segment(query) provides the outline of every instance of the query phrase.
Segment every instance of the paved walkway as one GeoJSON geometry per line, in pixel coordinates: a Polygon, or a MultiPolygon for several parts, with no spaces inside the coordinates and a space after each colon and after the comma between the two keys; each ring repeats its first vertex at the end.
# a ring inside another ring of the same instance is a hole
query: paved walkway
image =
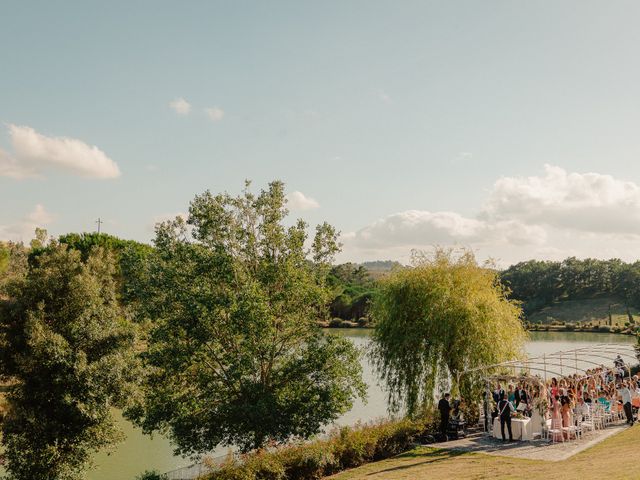
{"type": "Polygon", "coordinates": [[[584,435],[582,439],[556,443],[551,443],[546,440],[520,441],[506,443],[485,434],[474,434],[462,439],[446,442],[437,443],[428,445],[430,447],[448,450],[483,453],[490,455],[538,460],[557,461],[562,461],[630,427],[623,424],[613,426],[584,435]]]}

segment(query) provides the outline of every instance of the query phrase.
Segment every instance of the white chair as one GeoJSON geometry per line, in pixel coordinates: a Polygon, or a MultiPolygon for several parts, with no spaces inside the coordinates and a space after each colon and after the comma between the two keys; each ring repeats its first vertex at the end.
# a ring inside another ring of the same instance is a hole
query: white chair
{"type": "Polygon", "coordinates": [[[574,417],[572,413],[571,415],[570,413],[569,426],[565,427],[561,427],[562,432],[567,434],[567,439],[571,439],[572,437],[577,440],[578,434],[578,430],[576,425],[574,421],[574,417]]]}
{"type": "Polygon", "coordinates": [[[562,425],[561,420],[557,421],[556,419],[552,419],[550,428],[547,429],[547,438],[553,443],[557,443],[557,436],[559,436],[561,441],[564,443],[565,439],[564,438],[564,434],[562,425]]]}
{"type": "Polygon", "coordinates": [[[586,431],[587,432],[593,432],[596,430],[596,426],[592,416],[591,409],[589,409],[585,411],[584,415],[584,419],[580,421],[581,431],[581,433],[586,431]]]}

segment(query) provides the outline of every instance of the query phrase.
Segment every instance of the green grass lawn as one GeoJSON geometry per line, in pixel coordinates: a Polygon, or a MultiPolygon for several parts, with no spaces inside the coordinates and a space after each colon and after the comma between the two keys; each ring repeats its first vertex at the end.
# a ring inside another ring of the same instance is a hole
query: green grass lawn
{"type": "Polygon", "coordinates": [[[422,447],[394,458],[370,464],[332,476],[333,480],[398,480],[423,479],[427,480],[476,479],[506,479],[547,480],[555,478],[566,480],[582,479],[589,480],[640,480],[640,425],[636,425],[566,460],[558,462],[527,460],[493,456],[477,453],[454,452],[422,447]]]}
{"type": "MultiPolygon", "coordinates": [[[[577,300],[570,300],[557,302],[550,306],[544,308],[528,317],[529,322],[547,324],[553,322],[579,323],[584,324],[589,323],[592,325],[609,325],[609,314],[611,312],[612,326],[618,326],[623,327],[625,323],[629,321],[625,304],[619,298],[606,296],[593,298],[577,300]]],[[[630,312],[635,321],[640,322],[640,311],[632,307],[630,312]]]]}

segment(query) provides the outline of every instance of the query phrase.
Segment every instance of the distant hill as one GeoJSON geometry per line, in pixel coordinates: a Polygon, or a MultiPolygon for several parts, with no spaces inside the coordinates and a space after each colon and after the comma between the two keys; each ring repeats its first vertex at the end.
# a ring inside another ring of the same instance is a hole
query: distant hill
{"type": "Polygon", "coordinates": [[[359,265],[363,267],[368,271],[372,278],[378,278],[388,273],[395,268],[403,266],[397,261],[386,260],[384,261],[372,261],[364,262],[359,265]]]}
{"type": "Polygon", "coordinates": [[[632,307],[627,308],[623,300],[615,296],[598,296],[591,298],[557,301],[529,315],[527,319],[530,323],[544,324],[559,323],[569,323],[596,326],[604,325],[623,327],[629,321],[640,323],[640,310],[632,307]]]}

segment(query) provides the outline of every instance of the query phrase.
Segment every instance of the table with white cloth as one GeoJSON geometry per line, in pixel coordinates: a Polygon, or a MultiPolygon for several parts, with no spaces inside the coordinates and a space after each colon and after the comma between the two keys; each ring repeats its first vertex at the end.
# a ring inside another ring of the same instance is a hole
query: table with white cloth
{"type": "MultiPolygon", "coordinates": [[[[533,440],[533,425],[530,418],[511,418],[511,423],[513,439],[522,441],[533,440]]],[[[500,417],[495,417],[493,425],[493,435],[495,438],[502,439],[500,417]]],[[[505,423],[505,438],[509,439],[508,427],[505,423]]]]}

